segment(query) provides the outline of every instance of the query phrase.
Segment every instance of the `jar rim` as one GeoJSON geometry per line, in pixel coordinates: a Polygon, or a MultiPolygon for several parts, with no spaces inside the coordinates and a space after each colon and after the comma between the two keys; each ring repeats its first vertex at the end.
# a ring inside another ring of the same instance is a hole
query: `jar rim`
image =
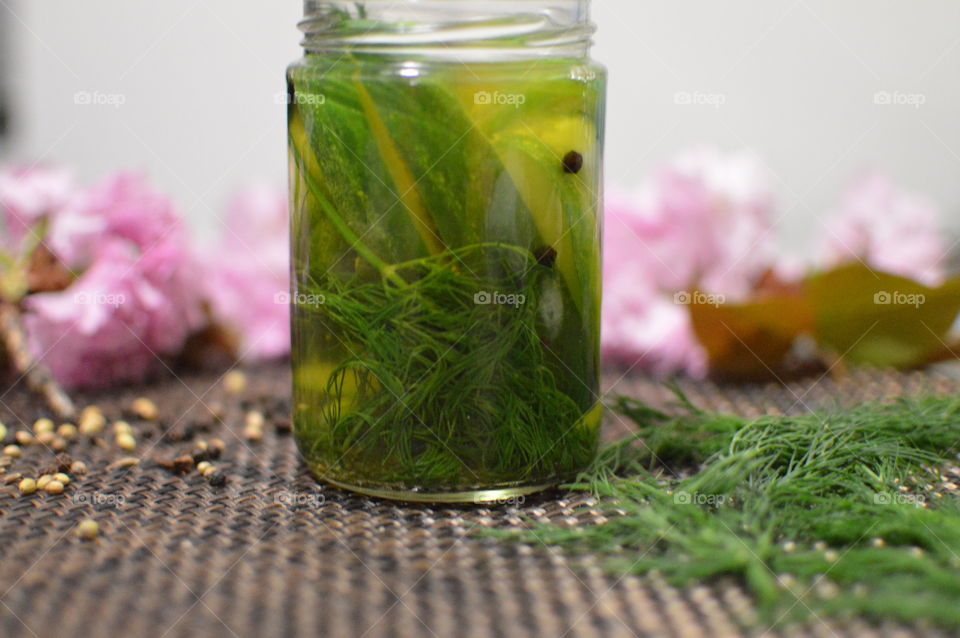
{"type": "Polygon", "coordinates": [[[298,26],[304,34],[302,45],[308,53],[349,49],[368,53],[416,53],[428,56],[454,57],[458,59],[484,57],[493,54],[499,57],[586,57],[596,28],[589,17],[589,0],[369,0],[361,3],[338,0],[304,0],[304,17],[298,26]]]}

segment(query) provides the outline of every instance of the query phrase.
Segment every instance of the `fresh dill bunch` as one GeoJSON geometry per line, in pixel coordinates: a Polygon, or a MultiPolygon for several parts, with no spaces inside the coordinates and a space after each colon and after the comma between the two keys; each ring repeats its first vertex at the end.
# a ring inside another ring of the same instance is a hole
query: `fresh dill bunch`
{"type": "Polygon", "coordinates": [[[565,529],[539,524],[524,533],[576,553],[594,553],[613,574],[659,572],[676,586],[734,576],[756,596],[765,623],[773,625],[814,613],[912,621],[926,620],[950,628],[960,627],[960,504],[955,494],[930,489],[944,482],[937,470],[953,459],[960,439],[960,398],[926,397],[860,406],[836,412],[746,419],[698,410],[684,400],[680,413],[670,416],[626,397],[610,406],[636,422],[634,435],[605,447],[594,466],[569,487],[590,491],[621,512],[602,525],[565,529]]]}

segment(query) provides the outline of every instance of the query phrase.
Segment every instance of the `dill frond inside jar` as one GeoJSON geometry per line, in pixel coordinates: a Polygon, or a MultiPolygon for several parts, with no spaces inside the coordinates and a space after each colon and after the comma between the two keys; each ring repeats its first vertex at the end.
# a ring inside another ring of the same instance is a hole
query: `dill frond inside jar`
{"type": "Polygon", "coordinates": [[[600,196],[605,70],[587,57],[592,30],[585,0],[317,2],[306,1],[304,57],[287,69],[292,228],[293,421],[296,440],[313,473],[323,481],[370,495],[406,500],[483,502],[534,492],[573,477],[593,461],[599,429],[600,196]]]}

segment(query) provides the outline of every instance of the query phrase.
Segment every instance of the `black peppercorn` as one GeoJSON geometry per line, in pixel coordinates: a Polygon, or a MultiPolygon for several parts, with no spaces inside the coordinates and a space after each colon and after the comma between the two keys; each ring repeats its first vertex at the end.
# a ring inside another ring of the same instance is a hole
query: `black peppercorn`
{"type": "Polygon", "coordinates": [[[563,168],[564,172],[571,174],[579,173],[583,166],[583,156],[579,153],[575,151],[570,151],[563,157],[563,168]]]}
{"type": "Polygon", "coordinates": [[[219,487],[224,486],[227,482],[227,477],[225,473],[221,470],[218,469],[206,475],[210,485],[214,487],[219,487]]]}
{"type": "Polygon", "coordinates": [[[534,255],[538,264],[549,268],[553,267],[557,257],[557,251],[551,246],[545,246],[538,249],[534,252],[534,255]]]}

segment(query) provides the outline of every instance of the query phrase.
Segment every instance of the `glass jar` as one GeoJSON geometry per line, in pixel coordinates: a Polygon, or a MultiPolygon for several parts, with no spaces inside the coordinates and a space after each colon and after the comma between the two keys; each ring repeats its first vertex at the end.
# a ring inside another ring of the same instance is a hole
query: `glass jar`
{"type": "Polygon", "coordinates": [[[601,168],[606,70],[588,58],[591,34],[587,0],[369,0],[365,2],[306,1],[303,23],[305,56],[287,69],[292,228],[293,423],[297,442],[313,473],[323,481],[367,495],[413,501],[480,502],[514,498],[575,477],[595,457],[601,413],[598,395],[601,274],[601,168]]]}

